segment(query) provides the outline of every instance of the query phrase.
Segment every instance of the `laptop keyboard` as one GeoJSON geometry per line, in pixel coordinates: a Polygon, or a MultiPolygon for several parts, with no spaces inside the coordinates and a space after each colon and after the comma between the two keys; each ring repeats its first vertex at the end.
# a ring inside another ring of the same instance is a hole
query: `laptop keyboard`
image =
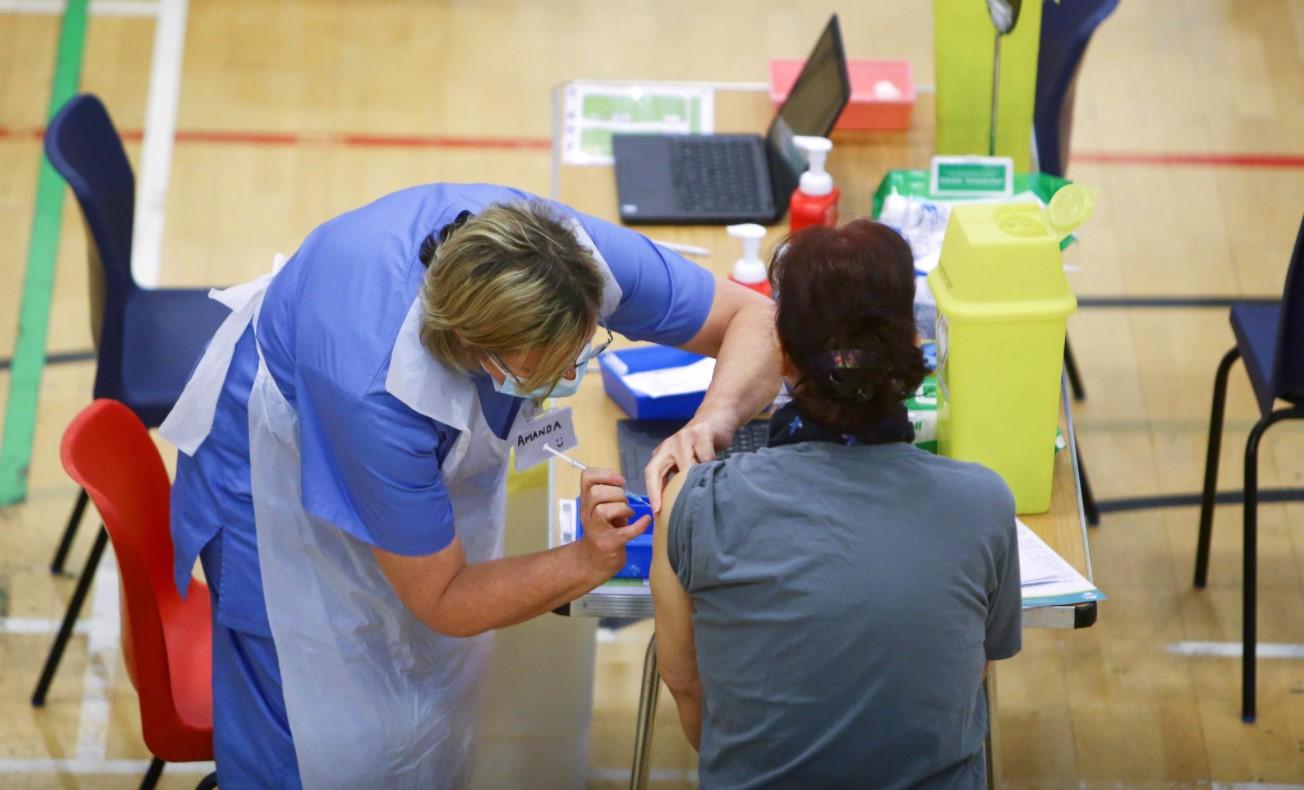
{"type": "Polygon", "coordinates": [[[755,141],[736,139],[720,139],[707,136],[686,136],[676,139],[672,174],[679,208],[690,211],[707,212],[717,211],[730,212],[766,211],[770,209],[766,186],[760,183],[756,158],[757,147],[755,141]]]}
{"type": "Polygon", "coordinates": [[[768,446],[769,422],[764,420],[753,420],[740,427],[735,431],[732,444],[716,456],[722,458],[741,453],[753,452],[768,446]]]}
{"type": "MultiPolygon", "coordinates": [[[[626,480],[626,488],[630,493],[647,496],[643,473],[656,447],[684,424],[673,421],[618,420],[617,425],[617,434],[621,471],[626,480]]],[[[730,447],[718,453],[716,458],[723,458],[740,453],[753,452],[767,446],[769,426],[768,420],[754,420],[737,429],[730,447]]]]}

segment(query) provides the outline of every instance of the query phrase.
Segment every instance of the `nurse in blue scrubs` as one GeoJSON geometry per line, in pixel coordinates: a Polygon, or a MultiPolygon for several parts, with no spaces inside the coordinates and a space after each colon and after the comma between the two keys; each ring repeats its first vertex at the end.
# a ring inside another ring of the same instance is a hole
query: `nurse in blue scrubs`
{"type": "Polygon", "coordinates": [[[272,274],[213,295],[230,309],[161,433],[180,448],[171,508],[177,584],[184,592],[196,558],[201,559],[214,601],[214,725],[219,784],[228,787],[459,787],[468,776],[479,686],[487,663],[490,631],[540,615],[602,583],[624,564],[624,543],[647,528],[646,518],[630,525],[618,474],[591,470],[583,478],[585,540],[543,553],[501,557],[507,450],[511,435],[528,427],[542,398],[569,395],[612,331],[719,357],[714,380],[698,415],[659,450],[646,474],[656,506],[667,473],[713,457],[739,426],[767,404],[779,388],[771,303],[632,232],[521,192],[493,185],[439,184],[404,190],[336,218],[315,229],[287,262],[278,258],[272,274]]]}

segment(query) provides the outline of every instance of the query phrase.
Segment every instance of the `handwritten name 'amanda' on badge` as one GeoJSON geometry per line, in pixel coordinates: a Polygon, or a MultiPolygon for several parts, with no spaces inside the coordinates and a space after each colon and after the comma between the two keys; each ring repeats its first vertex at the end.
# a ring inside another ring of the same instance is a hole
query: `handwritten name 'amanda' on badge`
{"type": "Polygon", "coordinates": [[[579,445],[575,434],[572,411],[570,407],[553,408],[526,421],[510,439],[511,445],[515,453],[515,467],[517,471],[524,471],[551,457],[544,448],[548,445],[561,452],[568,452],[579,445]]]}

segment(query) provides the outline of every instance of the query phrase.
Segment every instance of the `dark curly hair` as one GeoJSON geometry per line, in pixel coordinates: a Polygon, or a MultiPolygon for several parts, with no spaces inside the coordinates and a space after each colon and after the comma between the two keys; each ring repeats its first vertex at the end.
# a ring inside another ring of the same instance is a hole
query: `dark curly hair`
{"type": "Polygon", "coordinates": [[[814,227],[792,234],[776,252],[770,266],[770,279],[777,303],[777,332],[780,345],[799,373],[792,395],[799,415],[844,433],[861,433],[888,414],[917,388],[928,371],[917,343],[913,304],[915,292],[913,257],[909,245],[888,226],[861,218],[840,228],[814,227]]]}

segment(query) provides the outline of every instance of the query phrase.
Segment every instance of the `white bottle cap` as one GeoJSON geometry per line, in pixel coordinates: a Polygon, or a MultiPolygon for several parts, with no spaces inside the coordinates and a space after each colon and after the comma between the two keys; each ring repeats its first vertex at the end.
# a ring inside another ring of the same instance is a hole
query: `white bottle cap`
{"type": "Polygon", "coordinates": [[[760,245],[765,233],[765,228],[759,224],[746,223],[728,226],[726,230],[729,235],[742,241],[743,256],[735,262],[732,274],[734,280],[743,284],[755,284],[767,280],[767,270],[759,255],[760,245]]]}
{"type": "Polygon", "coordinates": [[[799,187],[800,191],[811,196],[821,196],[830,194],[833,190],[833,179],[825,170],[826,157],[832,148],[831,140],[821,137],[799,135],[792,138],[794,144],[806,154],[809,163],[808,170],[801,175],[799,187]]]}

